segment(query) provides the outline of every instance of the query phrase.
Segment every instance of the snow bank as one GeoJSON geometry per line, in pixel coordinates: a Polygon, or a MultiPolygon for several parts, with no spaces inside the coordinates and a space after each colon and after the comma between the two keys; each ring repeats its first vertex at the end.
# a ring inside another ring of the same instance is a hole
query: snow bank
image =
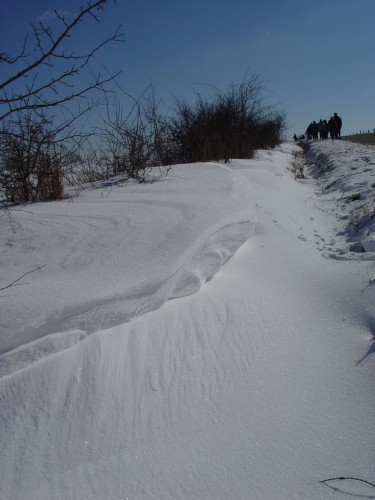
{"type": "Polygon", "coordinates": [[[308,159],[311,172],[318,181],[318,193],[322,209],[332,211],[337,219],[338,225],[334,237],[325,249],[325,255],[331,258],[349,260],[360,259],[375,260],[375,200],[373,195],[375,184],[375,147],[356,144],[345,141],[325,141],[310,144],[308,159]]]}
{"type": "Polygon", "coordinates": [[[253,232],[254,218],[250,200],[238,197],[232,170],[220,164],[175,165],[167,179],[155,184],[121,186],[119,182],[86,190],[78,198],[67,201],[33,205],[27,208],[12,211],[11,218],[2,217],[0,223],[6,242],[2,247],[0,283],[8,284],[21,274],[41,266],[46,266],[27,277],[28,284],[7,289],[0,302],[0,352],[5,352],[50,334],[76,329],[89,333],[122,323],[161,306],[167,300],[197,291],[221,266],[253,232]]]}
{"type": "Polygon", "coordinates": [[[358,257],[356,261],[325,258],[339,246],[332,242],[340,228],[329,198],[317,194],[315,180],[295,181],[288,168],[294,146],[287,144],[273,151],[259,152],[255,160],[233,161],[229,166],[210,164],[175,166],[167,179],[150,186],[98,186],[70,202],[35,205],[13,213],[2,225],[1,281],[7,283],[28,269],[44,264],[48,265],[27,277],[30,284],[4,290],[0,302],[2,355],[0,359],[0,499],[20,500],[180,499],[335,499],[340,495],[373,495],[371,486],[353,481],[320,483],[325,478],[347,476],[373,480],[373,364],[375,325],[373,263],[358,257]]]}

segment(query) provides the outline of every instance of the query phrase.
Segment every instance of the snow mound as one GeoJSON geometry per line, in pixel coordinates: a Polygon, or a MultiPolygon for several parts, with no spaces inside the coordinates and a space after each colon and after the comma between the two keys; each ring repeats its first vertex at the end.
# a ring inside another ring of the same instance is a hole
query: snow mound
{"type": "Polygon", "coordinates": [[[125,323],[160,307],[168,300],[188,295],[199,290],[252,234],[255,226],[255,216],[245,196],[242,201],[234,199],[235,171],[223,165],[214,163],[175,166],[167,180],[151,185],[98,185],[93,189],[86,189],[77,200],[34,205],[28,210],[23,209],[12,211],[12,217],[0,219],[7,241],[1,257],[0,283],[10,283],[24,271],[39,268],[13,287],[3,291],[0,303],[0,376],[11,373],[60,350],[67,349],[93,332],[125,323]]]}

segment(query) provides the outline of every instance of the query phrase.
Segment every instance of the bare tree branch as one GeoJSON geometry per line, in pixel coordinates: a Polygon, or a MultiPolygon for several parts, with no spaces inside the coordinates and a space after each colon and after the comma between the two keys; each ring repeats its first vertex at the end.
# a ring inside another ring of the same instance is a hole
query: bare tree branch
{"type": "Polygon", "coordinates": [[[29,37],[25,37],[22,50],[17,56],[12,57],[4,53],[0,53],[0,61],[12,66],[23,62],[20,69],[7,77],[0,84],[0,121],[19,111],[53,108],[87,95],[95,90],[106,93],[105,85],[115,79],[122,72],[120,71],[103,78],[100,73],[92,74],[91,61],[108,43],[124,41],[124,36],[120,31],[120,27],[86,53],[76,53],[64,49],[64,43],[70,39],[73,31],[86,17],[90,17],[99,22],[97,11],[103,10],[110,0],[92,0],[84,7],[80,6],[80,12],[68,21],[66,12],[53,11],[54,18],[58,20],[61,26],[61,31],[56,33],[42,21],[32,26],[33,53],[35,57],[32,61],[27,49],[29,37]],[[91,82],[75,90],[77,84],[72,81],[87,68],[91,74],[91,82]],[[43,76],[41,71],[44,65],[56,69],[53,75],[43,76]],[[55,63],[64,61],[65,65],[61,70],[56,68],[55,63]],[[18,86],[22,90],[15,90],[18,86]]]}
{"type": "Polygon", "coordinates": [[[23,46],[20,53],[16,56],[12,58],[8,55],[4,53],[0,53],[0,63],[4,62],[8,64],[14,64],[20,60],[26,58],[30,56],[30,54],[26,52],[27,43],[28,39],[28,36],[25,36],[23,42],[23,46]]]}

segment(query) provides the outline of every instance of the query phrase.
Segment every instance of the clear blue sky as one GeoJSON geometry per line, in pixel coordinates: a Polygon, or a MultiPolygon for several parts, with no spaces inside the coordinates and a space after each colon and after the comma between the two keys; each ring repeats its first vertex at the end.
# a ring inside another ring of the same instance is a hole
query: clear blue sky
{"type": "MultiPolygon", "coordinates": [[[[265,98],[286,111],[289,128],[287,137],[304,132],[310,121],[330,117],[335,111],[343,117],[343,134],[375,128],[375,0],[121,0],[116,4],[110,3],[101,17],[101,25],[89,22],[81,25],[74,38],[77,47],[98,40],[121,23],[126,40],[123,44],[115,45],[103,52],[101,60],[110,68],[124,70],[119,80],[125,90],[137,98],[151,81],[157,97],[166,108],[173,102],[173,97],[192,98],[195,91],[200,92],[208,84],[224,90],[233,82],[238,83],[247,75],[258,74],[266,83],[265,98]]],[[[49,9],[58,9],[68,12],[76,12],[82,3],[78,0],[3,0],[0,28],[0,51],[18,47],[31,22],[38,21],[49,9]]]]}

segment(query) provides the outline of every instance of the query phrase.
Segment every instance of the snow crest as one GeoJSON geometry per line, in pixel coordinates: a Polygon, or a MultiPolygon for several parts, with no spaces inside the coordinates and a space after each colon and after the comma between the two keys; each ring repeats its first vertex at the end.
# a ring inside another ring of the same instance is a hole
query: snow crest
{"type": "Polygon", "coordinates": [[[142,315],[159,308],[168,300],[182,297],[197,292],[203,284],[215,275],[223,265],[249,237],[254,231],[255,221],[251,219],[226,224],[222,227],[217,228],[201,238],[184,253],[173,275],[156,284],[141,288],[137,293],[127,296],[110,297],[103,301],[93,302],[77,308],[68,309],[61,315],[33,330],[27,332],[28,336],[36,340],[3,354],[0,358],[0,377],[16,371],[44,357],[68,348],[95,331],[106,329],[133,320],[142,315]],[[79,324],[79,330],[73,329],[79,324]]]}

